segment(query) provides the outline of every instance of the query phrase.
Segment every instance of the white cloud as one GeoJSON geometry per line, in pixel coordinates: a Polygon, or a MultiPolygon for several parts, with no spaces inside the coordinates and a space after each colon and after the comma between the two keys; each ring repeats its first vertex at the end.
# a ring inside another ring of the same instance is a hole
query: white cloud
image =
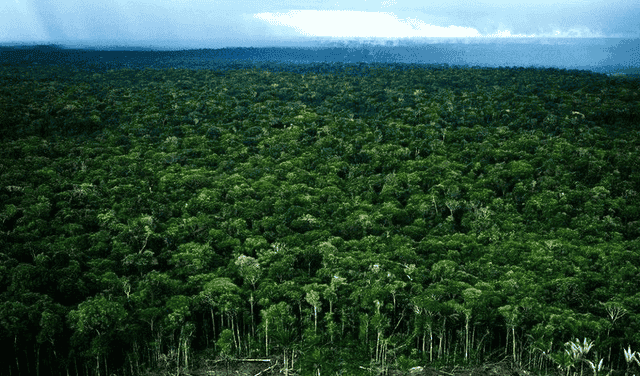
{"type": "Polygon", "coordinates": [[[287,13],[261,13],[253,16],[274,25],[291,27],[300,33],[307,36],[328,37],[389,37],[393,38],[412,37],[481,37],[476,29],[451,25],[447,27],[431,25],[417,19],[409,19],[405,20],[399,19],[392,13],[382,12],[294,10],[287,13]]]}
{"type": "Polygon", "coordinates": [[[526,35],[520,34],[512,35],[510,31],[508,30],[504,31],[500,31],[495,34],[484,35],[486,36],[484,37],[492,37],[496,38],[501,37],[507,38],[505,37],[533,37],[537,36],[535,34],[531,35],[526,35]]]}

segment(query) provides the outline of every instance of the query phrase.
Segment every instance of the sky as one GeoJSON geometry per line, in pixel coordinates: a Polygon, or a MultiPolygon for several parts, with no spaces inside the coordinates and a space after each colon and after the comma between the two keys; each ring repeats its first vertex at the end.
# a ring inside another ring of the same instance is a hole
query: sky
{"type": "Polygon", "coordinates": [[[121,45],[167,48],[186,46],[193,48],[260,47],[272,41],[309,41],[315,38],[413,38],[621,38],[640,39],[640,6],[637,0],[455,0],[435,1],[413,0],[113,0],[104,1],[83,0],[2,0],[0,4],[0,44],[60,44],[68,46],[90,45],[121,45]]]}

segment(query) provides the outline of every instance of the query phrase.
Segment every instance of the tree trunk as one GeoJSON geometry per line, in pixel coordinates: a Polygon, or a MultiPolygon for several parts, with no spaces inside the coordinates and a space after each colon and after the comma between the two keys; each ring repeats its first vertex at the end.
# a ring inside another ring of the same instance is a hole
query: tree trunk
{"type": "Polygon", "coordinates": [[[443,352],[445,350],[443,342],[444,338],[446,334],[446,321],[447,317],[444,317],[444,319],[442,327],[442,332],[440,333],[439,344],[438,357],[439,359],[444,355],[443,352]]]}
{"type": "Polygon", "coordinates": [[[21,374],[20,370],[18,353],[17,350],[18,349],[17,342],[17,335],[15,335],[14,338],[14,351],[16,363],[18,376],[19,375],[21,374]]]}
{"type": "Polygon", "coordinates": [[[288,376],[288,366],[287,362],[286,349],[283,349],[284,364],[285,372],[285,376],[288,376]]]}
{"type": "Polygon", "coordinates": [[[365,327],[365,342],[367,346],[368,349],[368,328],[369,326],[368,317],[367,320],[365,327]]]}
{"type": "Polygon", "coordinates": [[[377,332],[376,351],[376,357],[375,359],[377,363],[380,360],[381,356],[380,338],[382,333],[380,331],[377,332]]]}
{"type": "Polygon", "coordinates": [[[429,351],[430,358],[430,362],[434,361],[433,360],[433,334],[431,325],[428,326],[430,342],[429,347],[430,353],[429,351]]]}
{"type": "Polygon", "coordinates": [[[186,372],[189,372],[188,353],[188,337],[184,339],[184,354],[185,366],[186,372]]]}
{"type": "MultiPolygon", "coordinates": [[[[210,340],[208,335],[208,331],[204,330],[205,338],[206,342],[206,346],[207,350],[209,348],[210,340]]],[[[205,328],[206,326],[206,320],[203,315],[202,322],[202,327],[205,328]]]]}
{"type": "Polygon", "coordinates": [[[254,313],[254,302],[253,293],[251,293],[250,301],[251,313],[251,317],[252,323],[251,321],[252,327],[252,338],[255,338],[255,332],[254,313]]]}
{"type": "Polygon", "coordinates": [[[469,360],[468,359],[469,345],[469,331],[470,313],[469,315],[465,315],[465,361],[469,360]]]}
{"type": "Polygon", "coordinates": [[[30,363],[28,357],[27,349],[25,348],[24,350],[25,358],[27,366],[27,373],[30,374],[31,374],[30,367],[30,363]]]}
{"type": "Polygon", "coordinates": [[[515,336],[515,328],[513,325],[511,329],[512,331],[512,340],[513,356],[514,364],[518,363],[517,362],[516,357],[516,353],[515,336]]]}
{"type": "Polygon", "coordinates": [[[157,368],[157,366],[159,362],[161,353],[162,351],[162,333],[159,331],[157,331],[156,336],[155,353],[154,358],[154,362],[157,368]]]}
{"type": "Polygon", "coordinates": [[[238,345],[239,337],[238,335],[238,341],[236,341],[236,333],[234,321],[234,316],[233,315],[232,317],[230,313],[231,329],[231,331],[233,335],[233,339],[236,350],[236,355],[239,348],[239,343],[238,345]]]}
{"type": "Polygon", "coordinates": [[[213,308],[211,307],[210,306],[210,311],[212,322],[213,340],[216,341],[216,337],[215,324],[213,308]]]}
{"type": "Polygon", "coordinates": [[[138,373],[140,373],[139,358],[140,358],[139,353],[139,347],[137,343],[137,341],[135,341],[134,344],[135,354],[136,368],[138,373]]]}
{"type": "Polygon", "coordinates": [[[506,337],[505,352],[504,352],[506,357],[508,353],[508,349],[509,333],[509,327],[507,327],[506,337]]]}
{"type": "Polygon", "coordinates": [[[269,355],[268,348],[268,318],[266,318],[265,323],[265,345],[266,357],[270,356],[269,355]]]}
{"type": "MultiPolygon", "coordinates": [[[[609,349],[607,361],[607,364],[611,364],[611,357],[612,347],[610,344],[609,349]]],[[[609,338],[610,329],[607,329],[607,338],[609,338]]]]}
{"type": "MultiPolygon", "coordinates": [[[[176,368],[176,375],[180,375],[180,338],[177,345],[177,347],[176,368]]],[[[175,339],[176,338],[172,338],[172,343],[175,339]]],[[[108,376],[107,374],[106,376],[108,376]]],[[[175,345],[175,342],[174,343],[175,345]]]]}
{"type": "Polygon", "coordinates": [[[315,320],[314,329],[314,334],[317,334],[317,307],[314,306],[314,316],[315,320]]]}
{"type": "MultiPolygon", "coordinates": [[[[49,362],[50,372],[51,376],[52,375],[55,373],[54,370],[54,363],[55,361],[55,365],[59,365],[58,358],[57,360],[57,355],[55,351],[55,347],[52,343],[53,348],[54,358],[53,362],[50,357],[50,352],[49,355],[47,357],[49,362]]],[[[67,365],[67,369],[68,371],[68,367],[67,365]]]]}
{"type": "Polygon", "coordinates": [[[475,332],[476,326],[475,325],[472,332],[471,343],[472,348],[475,343],[475,332]]]}
{"type": "Polygon", "coordinates": [[[242,354],[242,344],[239,328],[240,325],[236,315],[236,326],[235,324],[236,333],[238,341],[238,347],[236,351],[237,354],[242,354]]]}
{"type": "Polygon", "coordinates": [[[40,350],[40,346],[39,344],[36,350],[36,375],[39,376],[40,362],[40,355],[39,357],[40,350]]]}

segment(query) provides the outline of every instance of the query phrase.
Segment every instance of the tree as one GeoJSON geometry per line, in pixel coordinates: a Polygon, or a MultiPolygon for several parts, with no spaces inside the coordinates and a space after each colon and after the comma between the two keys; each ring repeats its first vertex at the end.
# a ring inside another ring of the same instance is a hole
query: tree
{"type": "MultiPolygon", "coordinates": [[[[619,302],[614,301],[610,301],[605,303],[600,302],[600,304],[604,306],[608,315],[608,316],[611,321],[610,325],[607,329],[607,338],[609,338],[611,328],[614,326],[616,321],[628,313],[624,306],[619,302]]],[[[608,354],[608,365],[611,361],[611,355],[612,347],[610,344],[608,354]]]]}
{"type": "MultiPolygon", "coordinates": [[[[285,302],[281,302],[271,306],[268,311],[268,315],[271,319],[271,337],[274,343],[278,345],[282,349],[285,369],[285,374],[288,375],[290,364],[289,359],[293,359],[293,352],[291,353],[291,357],[289,358],[287,353],[292,350],[294,342],[294,337],[293,324],[295,320],[291,312],[291,306],[285,302]]],[[[272,348],[274,347],[272,343],[272,348]]]]}
{"type": "Polygon", "coordinates": [[[193,242],[182,244],[180,244],[177,251],[172,253],[170,262],[174,265],[177,274],[183,276],[188,276],[197,274],[210,267],[213,261],[215,254],[212,249],[208,244],[200,244],[193,242]]]}
{"type": "Polygon", "coordinates": [[[6,292],[1,295],[0,304],[0,327],[2,328],[1,335],[6,338],[5,343],[11,343],[14,348],[12,361],[15,361],[15,365],[18,373],[24,372],[24,367],[30,373],[30,363],[28,357],[26,362],[20,362],[19,344],[26,339],[28,342],[29,336],[30,320],[30,314],[37,311],[31,309],[29,300],[31,300],[29,294],[36,298],[37,294],[31,293],[24,293],[17,297],[11,297],[6,292]]]}
{"type": "Polygon", "coordinates": [[[505,318],[507,325],[507,344],[508,342],[509,329],[511,329],[512,337],[512,353],[514,364],[518,364],[516,353],[515,328],[518,324],[519,314],[517,306],[507,305],[498,308],[501,315],[505,318]]]}
{"type": "Polygon", "coordinates": [[[275,243],[271,245],[271,249],[259,251],[258,254],[258,261],[262,268],[268,275],[268,277],[275,281],[281,283],[286,279],[291,276],[293,270],[295,270],[294,266],[295,258],[289,249],[283,243],[275,243]]]}
{"type": "Polygon", "coordinates": [[[265,353],[268,358],[269,354],[269,349],[276,346],[270,346],[270,334],[271,336],[271,344],[275,338],[275,342],[287,350],[292,346],[291,342],[293,333],[291,329],[294,319],[290,312],[291,310],[290,306],[284,302],[270,305],[271,306],[260,311],[263,318],[262,326],[264,327],[265,339],[265,353]]]}
{"type": "Polygon", "coordinates": [[[245,281],[250,283],[253,289],[250,293],[251,318],[252,328],[252,336],[255,336],[254,308],[255,298],[254,300],[255,284],[259,279],[261,275],[261,270],[260,265],[255,258],[247,256],[242,255],[237,258],[235,264],[239,269],[241,275],[245,281]]]}
{"type": "Polygon", "coordinates": [[[309,285],[305,286],[306,295],[305,300],[313,307],[314,321],[314,333],[317,333],[317,318],[318,314],[321,310],[322,305],[320,300],[320,296],[319,292],[321,287],[316,283],[309,285]]]}
{"type": "MultiPolygon", "coordinates": [[[[61,305],[56,303],[53,303],[43,311],[42,310],[40,321],[40,331],[37,337],[37,342],[40,343],[48,342],[51,346],[56,362],[58,359],[58,355],[56,351],[56,341],[63,331],[64,325],[65,308],[61,305]]],[[[51,360],[49,364],[52,364],[51,360]]]]}
{"type": "MultiPolygon", "coordinates": [[[[240,301],[239,292],[239,288],[234,284],[230,278],[222,277],[214,277],[205,283],[199,294],[200,298],[209,303],[209,307],[212,321],[213,335],[214,339],[216,337],[215,330],[214,308],[218,309],[220,313],[220,324],[221,330],[224,326],[223,315],[227,314],[238,306],[240,301]]],[[[233,333],[235,328],[235,323],[232,316],[231,321],[231,329],[233,333]]]]}
{"type": "Polygon", "coordinates": [[[448,260],[444,259],[446,260],[441,260],[436,263],[432,266],[431,277],[437,280],[443,281],[452,277],[457,267],[457,263],[452,260],[448,260]]]}
{"type": "Polygon", "coordinates": [[[329,302],[330,306],[329,311],[331,314],[333,311],[333,304],[338,298],[337,292],[340,287],[341,286],[346,284],[346,278],[343,278],[336,274],[331,279],[329,286],[326,286],[324,292],[325,296],[329,302]]]}
{"type": "Polygon", "coordinates": [[[414,311],[420,317],[422,317],[422,324],[417,323],[417,328],[421,329],[426,327],[426,333],[422,331],[422,352],[425,353],[425,334],[428,334],[429,338],[429,361],[433,362],[433,329],[435,318],[439,310],[437,301],[427,294],[423,293],[413,299],[414,311]]]}
{"type": "MultiPolygon", "coordinates": [[[[407,283],[403,281],[397,280],[393,280],[386,285],[385,288],[389,293],[392,297],[393,303],[393,320],[395,320],[396,314],[396,301],[398,296],[402,291],[406,287],[407,283]]],[[[395,276],[389,273],[388,276],[393,279],[395,276]]]]}
{"type": "Polygon", "coordinates": [[[373,316],[371,320],[371,326],[375,329],[377,334],[376,339],[375,362],[380,363],[383,359],[383,345],[385,344],[384,333],[385,329],[390,326],[389,320],[384,314],[380,312],[380,307],[384,304],[380,301],[375,299],[374,303],[376,308],[376,312],[373,316]]]}
{"type": "MultiPolygon", "coordinates": [[[[103,295],[97,297],[91,298],[78,305],[78,309],[70,311],[67,317],[69,321],[70,326],[79,333],[90,336],[95,331],[96,334],[91,342],[92,346],[89,350],[96,358],[96,369],[99,376],[100,374],[100,356],[105,354],[110,345],[104,340],[114,335],[117,330],[121,330],[129,314],[119,302],[107,300],[103,295]]],[[[108,374],[107,363],[105,357],[105,373],[108,374]]]]}
{"type": "Polygon", "coordinates": [[[234,341],[233,339],[234,335],[232,331],[228,329],[224,329],[221,333],[216,345],[220,352],[220,356],[224,360],[227,367],[227,374],[229,374],[229,361],[232,357],[233,351],[233,345],[234,341]]]}
{"type": "Polygon", "coordinates": [[[463,305],[464,307],[463,312],[465,316],[465,360],[468,360],[469,346],[469,325],[473,310],[476,306],[481,295],[482,295],[482,291],[471,287],[463,290],[462,294],[465,301],[463,305]]]}
{"type": "MultiPolygon", "coordinates": [[[[338,276],[339,275],[334,275],[331,279],[331,283],[327,286],[325,286],[323,293],[324,297],[329,301],[329,311],[326,316],[327,325],[327,329],[330,335],[331,342],[333,342],[334,335],[337,334],[337,325],[334,318],[333,305],[338,299],[337,291],[340,286],[345,284],[346,279],[338,276]]],[[[343,323],[345,319],[343,316],[343,323]]]]}
{"type": "Polygon", "coordinates": [[[181,356],[184,361],[184,365],[187,372],[189,366],[188,359],[188,342],[195,329],[194,325],[186,320],[191,314],[191,301],[188,296],[181,295],[172,296],[165,304],[165,308],[168,314],[165,318],[166,329],[172,332],[171,338],[172,342],[176,344],[176,354],[171,354],[171,357],[175,356],[176,360],[176,374],[180,374],[180,366],[181,356]],[[179,329],[179,335],[177,341],[175,339],[175,332],[179,329]]]}

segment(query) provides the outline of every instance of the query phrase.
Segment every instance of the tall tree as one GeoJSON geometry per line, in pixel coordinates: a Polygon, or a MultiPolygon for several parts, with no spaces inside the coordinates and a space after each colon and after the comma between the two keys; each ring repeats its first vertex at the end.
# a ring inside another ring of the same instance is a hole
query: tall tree
{"type": "MultiPolygon", "coordinates": [[[[102,295],[97,297],[91,298],[79,304],[76,310],[69,311],[68,318],[70,326],[79,333],[93,337],[89,352],[95,356],[96,362],[96,369],[98,376],[100,375],[100,357],[105,356],[109,346],[109,339],[113,337],[118,330],[122,330],[124,323],[129,315],[121,303],[109,300],[102,295]]],[[[108,375],[107,362],[105,357],[105,373],[108,375]]]]}
{"type": "Polygon", "coordinates": [[[191,314],[191,299],[183,295],[176,295],[167,300],[165,306],[168,313],[165,317],[165,327],[171,334],[171,341],[176,352],[170,354],[172,359],[174,356],[176,360],[176,374],[182,373],[181,360],[183,361],[185,372],[189,372],[188,353],[189,350],[188,345],[189,340],[195,329],[194,325],[186,320],[191,314]],[[177,340],[175,335],[177,330],[178,333],[177,340]]]}
{"type": "Polygon", "coordinates": [[[323,288],[316,283],[309,285],[305,286],[306,295],[305,300],[313,307],[314,323],[314,333],[317,333],[317,325],[318,313],[321,311],[322,305],[320,298],[320,292],[323,288]]]}
{"type": "Polygon", "coordinates": [[[481,295],[482,295],[482,291],[472,287],[463,290],[462,295],[464,299],[463,307],[463,312],[465,316],[465,360],[468,360],[470,346],[469,339],[469,328],[470,322],[473,312],[477,305],[481,295]]]}
{"type": "Polygon", "coordinates": [[[515,328],[518,324],[519,317],[518,306],[506,305],[498,308],[499,312],[505,319],[507,328],[507,340],[508,342],[509,331],[510,329],[512,336],[512,355],[514,364],[518,364],[517,356],[516,351],[515,332],[515,328]]]}
{"type": "MultiPolygon", "coordinates": [[[[212,321],[213,335],[214,340],[216,337],[214,309],[217,309],[220,313],[220,329],[224,328],[224,315],[229,313],[232,309],[237,308],[240,302],[239,291],[241,290],[234,284],[230,278],[222,277],[210,277],[212,278],[205,282],[198,296],[205,301],[208,302],[212,321]]],[[[234,331],[235,323],[232,320],[231,328],[233,333],[234,331]]]]}
{"type": "Polygon", "coordinates": [[[237,258],[235,265],[239,268],[240,274],[244,280],[246,282],[250,283],[252,287],[252,291],[250,293],[250,299],[249,299],[251,310],[252,337],[256,336],[255,335],[255,330],[254,307],[255,303],[254,294],[256,287],[256,283],[259,279],[262,273],[260,265],[255,258],[248,256],[242,255],[237,258]]]}

